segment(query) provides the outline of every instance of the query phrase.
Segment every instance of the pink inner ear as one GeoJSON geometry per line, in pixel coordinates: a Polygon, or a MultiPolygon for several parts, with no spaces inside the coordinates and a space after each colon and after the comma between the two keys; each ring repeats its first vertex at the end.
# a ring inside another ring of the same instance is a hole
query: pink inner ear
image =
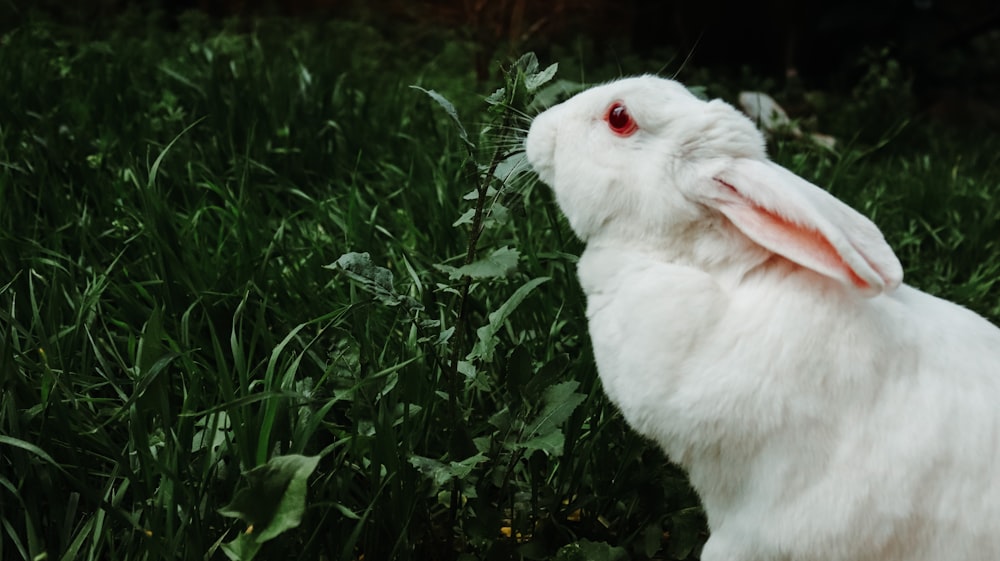
{"type": "MultiPolygon", "coordinates": [[[[850,280],[852,284],[861,289],[871,289],[871,285],[859,276],[855,272],[844,260],[827,238],[818,231],[795,224],[772,212],[756,205],[752,205],[753,212],[757,215],[762,227],[773,231],[772,235],[784,238],[784,243],[794,245],[820,262],[838,269],[842,275],[850,280]]],[[[799,263],[808,267],[813,266],[808,263],[799,263]]]]}
{"type": "Polygon", "coordinates": [[[825,191],[776,164],[765,160],[737,158],[729,162],[712,179],[715,185],[703,197],[706,206],[718,210],[750,240],[788,260],[855,289],[868,298],[893,291],[902,281],[902,267],[875,224],[825,191]]]}
{"type": "Polygon", "coordinates": [[[829,240],[819,231],[795,223],[772,211],[757,204],[743,195],[732,185],[716,178],[717,182],[725,187],[736,197],[736,201],[727,201],[720,205],[720,210],[747,236],[764,247],[800,265],[833,278],[838,278],[849,282],[861,290],[871,290],[873,286],[858,275],[829,240]]]}

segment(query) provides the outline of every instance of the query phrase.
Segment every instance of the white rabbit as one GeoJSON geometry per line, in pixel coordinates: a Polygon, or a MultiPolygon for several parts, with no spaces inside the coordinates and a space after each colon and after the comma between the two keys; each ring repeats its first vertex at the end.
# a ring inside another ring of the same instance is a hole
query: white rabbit
{"type": "Polygon", "coordinates": [[[700,101],[677,82],[643,75],[587,90],[535,117],[525,142],[527,159],[550,188],[573,229],[588,244],[578,264],[597,366],[605,390],[632,427],[660,444],[672,460],[685,468],[704,505],[711,533],[702,553],[702,561],[1000,561],[1000,329],[966,309],[902,284],[902,267],[876,225],[826,192],[767,159],[763,138],[751,121],[723,101],[700,101]]]}

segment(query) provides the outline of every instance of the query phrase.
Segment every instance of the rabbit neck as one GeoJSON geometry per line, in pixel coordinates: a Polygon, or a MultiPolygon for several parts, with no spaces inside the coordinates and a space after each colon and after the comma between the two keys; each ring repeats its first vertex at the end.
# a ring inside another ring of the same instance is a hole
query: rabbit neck
{"type": "Polygon", "coordinates": [[[731,289],[740,284],[747,277],[774,260],[775,255],[737,232],[733,226],[722,217],[712,219],[676,224],[662,231],[641,233],[608,229],[588,238],[587,249],[591,254],[619,255],[612,260],[622,265],[635,260],[650,261],[687,267],[709,274],[722,288],[731,289]]]}

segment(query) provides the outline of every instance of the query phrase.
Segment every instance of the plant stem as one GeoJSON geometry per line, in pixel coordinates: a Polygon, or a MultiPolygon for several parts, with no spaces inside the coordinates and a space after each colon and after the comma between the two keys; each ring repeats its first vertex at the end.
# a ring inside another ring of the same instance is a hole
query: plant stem
{"type": "MultiPolygon", "coordinates": [[[[454,454],[457,450],[456,431],[461,421],[457,398],[460,387],[458,365],[466,344],[466,333],[468,329],[468,302],[473,278],[464,275],[460,289],[457,318],[455,324],[456,339],[452,346],[452,355],[447,365],[446,373],[449,398],[449,421],[448,425],[450,453],[454,454]]],[[[489,188],[492,184],[497,167],[504,157],[503,142],[499,142],[494,152],[488,169],[476,186],[477,194],[472,222],[468,237],[467,250],[462,266],[469,265],[475,260],[478,243],[483,232],[489,188]]],[[[450,502],[451,526],[453,529],[457,520],[460,501],[460,482],[456,478],[452,484],[450,502]]],[[[469,175],[475,177],[479,172],[472,148],[466,165],[469,175]]],[[[509,129],[511,112],[508,108],[503,114],[501,130],[505,135],[509,129]]]]}

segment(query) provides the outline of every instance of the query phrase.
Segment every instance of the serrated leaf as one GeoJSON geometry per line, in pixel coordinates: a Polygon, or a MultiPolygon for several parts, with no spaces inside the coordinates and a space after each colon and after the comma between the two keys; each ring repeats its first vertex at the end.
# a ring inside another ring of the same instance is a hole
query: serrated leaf
{"type": "Polygon", "coordinates": [[[527,75],[525,79],[525,85],[528,92],[531,93],[535,92],[538,88],[549,82],[555,75],[558,69],[558,63],[554,63],[542,71],[527,75]]]}
{"type": "Polygon", "coordinates": [[[448,470],[446,464],[438,460],[417,455],[413,455],[408,460],[411,465],[425,477],[429,479],[435,487],[440,487],[452,478],[448,470]]]}
{"type": "Polygon", "coordinates": [[[505,225],[510,219],[510,213],[506,206],[498,202],[491,207],[488,219],[486,225],[490,228],[505,225]]]}
{"type": "Polygon", "coordinates": [[[507,276],[516,269],[520,255],[518,251],[505,246],[494,251],[487,257],[458,268],[445,265],[434,265],[440,270],[447,273],[453,281],[465,276],[475,279],[494,278],[501,278],[507,276]]]}
{"type": "Polygon", "coordinates": [[[501,87],[485,99],[486,103],[490,105],[495,105],[499,104],[503,102],[506,95],[506,88],[501,87]]]}
{"type": "Polygon", "coordinates": [[[492,436],[481,436],[473,439],[473,443],[477,451],[481,453],[485,453],[490,450],[493,440],[492,436]]]}
{"type": "Polygon", "coordinates": [[[428,90],[412,84],[410,87],[423,92],[430,97],[441,106],[453,121],[458,131],[460,139],[464,141],[470,148],[476,148],[470,140],[467,132],[461,122],[458,115],[457,111],[454,106],[449,100],[439,93],[433,90],[428,90]]]}
{"type": "Polygon", "coordinates": [[[456,478],[464,479],[470,475],[477,465],[488,460],[489,458],[481,453],[475,455],[460,461],[453,461],[449,463],[449,468],[456,478]]]}
{"type": "Polygon", "coordinates": [[[393,275],[390,270],[376,265],[372,262],[369,253],[348,252],[340,256],[336,262],[325,266],[325,268],[338,269],[351,279],[357,281],[365,288],[378,296],[394,300],[397,295],[393,285],[393,275]]]}
{"type": "Polygon", "coordinates": [[[539,65],[537,58],[534,52],[527,52],[518,59],[515,64],[515,67],[520,69],[526,75],[531,75],[537,73],[539,65]]]}
{"type": "Polygon", "coordinates": [[[542,399],[543,404],[541,413],[528,426],[524,433],[530,440],[538,436],[544,436],[558,429],[581,403],[588,397],[584,394],[576,392],[576,388],[580,387],[580,382],[570,380],[558,384],[554,384],[545,389],[542,399]]]}
{"type": "Polygon", "coordinates": [[[480,453],[463,460],[445,463],[435,459],[414,455],[409,457],[409,463],[434,484],[435,488],[439,488],[453,479],[463,480],[470,475],[473,469],[479,464],[487,460],[487,456],[480,453]]]}
{"type": "Polygon", "coordinates": [[[393,275],[388,269],[374,265],[370,258],[370,254],[366,252],[359,253],[355,252],[348,252],[340,256],[336,262],[325,266],[327,268],[339,268],[351,276],[355,276],[362,280],[370,281],[388,290],[392,288],[393,275]]]}
{"type": "Polygon", "coordinates": [[[442,345],[447,343],[451,338],[455,331],[455,326],[453,326],[441,331],[437,339],[434,344],[437,345],[442,345]]]}
{"type": "Polygon", "coordinates": [[[424,308],[421,304],[409,296],[399,294],[394,288],[393,274],[389,269],[375,265],[367,252],[360,253],[354,252],[344,253],[336,262],[323,266],[338,271],[357,283],[362,289],[372,294],[382,303],[389,306],[404,305],[412,310],[418,310],[424,308]]]}
{"type": "Polygon", "coordinates": [[[471,224],[475,215],[475,209],[469,209],[461,215],[452,225],[454,227],[465,224],[471,224]]]}
{"type": "Polygon", "coordinates": [[[230,543],[234,551],[249,551],[241,540],[251,539],[257,543],[263,543],[300,524],[305,507],[308,477],[316,469],[320,456],[287,455],[274,457],[264,465],[252,469],[244,474],[249,486],[236,493],[231,503],[218,510],[223,516],[239,518],[248,523],[249,531],[230,543]]]}
{"type": "MultiPolygon", "coordinates": [[[[509,214],[508,210],[502,203],[494,201],[487,212],[482,222],[483,229],[492,228],[506,224],[509,218],[509,214]]],[[[455,227],[466,224],[474,223],[475,209],[468,209],[451,225],[455,227]]]]}
{"type": "Polygon", "coordinates": [[[475,378],[477,372],[474,364],[470,362],[466,361],[458,361],[456,366],[456,370],[461,374],[467,378],[471,379],[475,378]]]}
{"type": "Polygon", "coordinates": [[[477,330],[478,340],[472,351],[468,354],[467,360],[482,359],[488,361],[492,360],[495,349],[498,343],[496,335],[501,329],[503,324],[509,316],[535,288],[548,281],[550,277],[539,277],[529,281],[520,287],[496,310],[489,314],[489,323],[477,330]]]}
{"type": "MultiPolygon", "coordinates": [[[[463,195],[462,199],[464,200],[471,201],[476,200],[480,197],[480,193],[479,189],[474,189],[463,195]]],[[[485,195],[488,198],[493,197],[497,194],[497,190],[493,186],[488,186],[485,195]]],[[[481,171],[485,171],[486,168],[481,168],[481,171]]]]}

